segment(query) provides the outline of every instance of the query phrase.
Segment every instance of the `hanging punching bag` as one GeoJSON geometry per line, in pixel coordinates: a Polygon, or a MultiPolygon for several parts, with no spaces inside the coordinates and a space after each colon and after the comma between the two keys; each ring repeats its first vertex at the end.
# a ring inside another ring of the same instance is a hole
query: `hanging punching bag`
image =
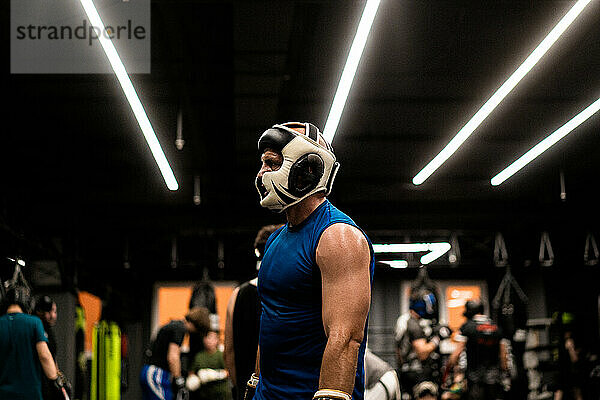
{"type": "Polygon", "coordinates": [[[192,294],[189,305],[189,309],[196,307],[203,307],[208,309],[211,314],[216,314],[216,301],[215,290],[213,284],[209,281],[201,281],[196,284],[193,289],[192,294]]]}

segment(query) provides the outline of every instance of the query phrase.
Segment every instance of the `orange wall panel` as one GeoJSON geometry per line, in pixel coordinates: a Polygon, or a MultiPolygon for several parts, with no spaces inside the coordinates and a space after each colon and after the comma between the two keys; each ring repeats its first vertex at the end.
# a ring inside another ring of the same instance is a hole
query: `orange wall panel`
{"type": "Polygon", "coordinates": [[[100,298],[85,291],[80,291],[78,295],[79,302],[84,309],[85,317],[85,351],[90,352],[92,351],[92,334],[94,325],[100,320],[102,307],[102,303],[100,298]]]}
{"type": "Polygon", "coordinates": [[[478,286],[448,286],[445,293],[447,312],[448,310],[448,326],[454,331],[460,328],[466,319],[463,315],[466,301],[474,299],[481,299],[481,288],[478,286]]]}

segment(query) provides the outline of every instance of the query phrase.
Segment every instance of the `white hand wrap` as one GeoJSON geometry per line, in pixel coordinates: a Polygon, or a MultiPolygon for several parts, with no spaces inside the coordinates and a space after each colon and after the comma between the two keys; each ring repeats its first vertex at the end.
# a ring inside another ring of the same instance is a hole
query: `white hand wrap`
{"type": "Polygon", "coordinates": [[[186,378],[186,388],[190,391],[195,391],[201,386],[201,382],[198,376],[194,374],[192,374],[186,378]]]}
{"type": "Polygon", "coordinates": [[[225,370],[220,369],[218,370],[208,368],[204,368],[197,371],[197,375],[199,378],[201,384],[205,384],[209,382],[217,381],[222,380],[227,378],[227,374],[225,370]]]}
{"type": "Polygon", "coordinates": [[[330,389],[320,389],[313,395],[313,400],[322,399],[331,399],[348,400],[352,400],[351,395],[345,392],[340,390],[330,389]]]}

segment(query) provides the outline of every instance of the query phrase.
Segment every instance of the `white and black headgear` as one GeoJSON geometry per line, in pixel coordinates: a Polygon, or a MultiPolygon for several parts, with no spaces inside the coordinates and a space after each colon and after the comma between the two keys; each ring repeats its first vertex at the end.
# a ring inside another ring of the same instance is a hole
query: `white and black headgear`
{"type": "Polygon", "coordinates": [[[318,192],[323,192],[329,196],[339,166],[332,148],[317,127],[309,123],[288,122],[283,124],[277,124],[263,133],[258,142],[258,147],[261,154],[268,148],[281,153],[283,157],[283,163],[277,171],[265,172],[262,177],[262,183],[258,177],[255,184],[261,198],[260,205],[279,212],[318,192]],[[299,132],[292,128],[304,128],[304,133],[299,132]],[[261,183],[266,191],[261,191],[261,183]]]}

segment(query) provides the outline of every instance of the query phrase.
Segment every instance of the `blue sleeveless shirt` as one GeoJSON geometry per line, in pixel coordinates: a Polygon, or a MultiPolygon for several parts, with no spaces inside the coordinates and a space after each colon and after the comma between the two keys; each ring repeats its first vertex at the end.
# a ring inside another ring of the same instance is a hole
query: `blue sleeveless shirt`
{"type": "MultiPolygon", "coordinates": [[[[260,379],[254,398],[259,400],[294,399],[310,400],[318,388],[322,357],[327,341],[322,322],[321,287],[321,279],[320,270],[316,263],[316,249],[323,231],[332,224],[343,223],[358,227],[349,217],[326,200],[300,224],[290,228],[287,224],[273,233],[266,243],[265,253],[259,270],[258,291],[262,306],[259,340],[260,348],[260,379]]],[[[364,336],[359,351],[353,399],[362,400],[364,396],[364,356],[367,334],[367,323],[365,323],[364,336]]],[[[371,251],[370,274],[372,284],[374,265],[374,260],[371,242],[365,235],[371,251]]]]}

